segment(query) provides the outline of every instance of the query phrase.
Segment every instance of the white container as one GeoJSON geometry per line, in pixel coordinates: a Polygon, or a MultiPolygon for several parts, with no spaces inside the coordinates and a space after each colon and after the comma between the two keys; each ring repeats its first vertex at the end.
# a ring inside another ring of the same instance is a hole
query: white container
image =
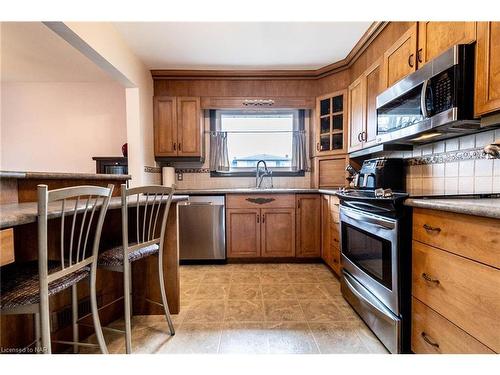
{"type": "Polygon", "coordinates": [[[163,167],[162,170],[162,182],[163,186],[167,186],[170,187],[175,184],[175,168],[173,167],[163,167]]]}

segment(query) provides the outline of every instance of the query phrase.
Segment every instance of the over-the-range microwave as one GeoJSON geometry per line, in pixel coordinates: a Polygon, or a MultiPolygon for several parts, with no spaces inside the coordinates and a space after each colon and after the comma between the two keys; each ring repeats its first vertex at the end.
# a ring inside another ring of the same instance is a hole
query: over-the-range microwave
{"type": "Polygon", "coordinates": [[[377,110],[377,143],[421,144],[481,131],[480,121],[474,118],[474,64],[475,44],[461,44],[454,46],[426,64],[421,68],[396,83],[391,87],[383,92],[376,98],[377,110]]]}

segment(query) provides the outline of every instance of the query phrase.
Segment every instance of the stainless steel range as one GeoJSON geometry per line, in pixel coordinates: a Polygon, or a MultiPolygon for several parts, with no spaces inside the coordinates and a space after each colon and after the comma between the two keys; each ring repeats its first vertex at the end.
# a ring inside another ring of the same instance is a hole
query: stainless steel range
{"type": "Polygon", "coordinates": [[[411,255],[411,210],[402,204],[408,195],[404,193],[394,193],[389,189],[378,188],[376,189],[350,190],[339,191],[337,194],[340,200],[341,243],[341,259],[343,270],[341,281],[342,293],[346,299],[392,354],[410,352],[411,255]]]}

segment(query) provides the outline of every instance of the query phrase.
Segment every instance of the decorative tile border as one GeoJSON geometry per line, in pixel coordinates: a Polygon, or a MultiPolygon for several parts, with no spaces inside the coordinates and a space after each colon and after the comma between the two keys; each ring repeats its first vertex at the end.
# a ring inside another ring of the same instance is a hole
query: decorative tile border
{"type": "Polygon", "coordinates": [[[407,165],[417,165],[436,164],[450,162],[454,162],[466,160],[470,160],[487,159],[488,157],[484,151],[482,147],[473,149],[463,150],[451,151],[443,153],[407,159],[407,165]]]}
{"type": "Polygon", "coordinates": [[[210,173],[210,169],[208,168],[176,168],[175,171],[175,173],[210,173]]]}
{"type": "Polygon", "coordinates": [[[144,172],[147,173],[161,173],[161,168],[159,167],[144,166],[144,172]]]}

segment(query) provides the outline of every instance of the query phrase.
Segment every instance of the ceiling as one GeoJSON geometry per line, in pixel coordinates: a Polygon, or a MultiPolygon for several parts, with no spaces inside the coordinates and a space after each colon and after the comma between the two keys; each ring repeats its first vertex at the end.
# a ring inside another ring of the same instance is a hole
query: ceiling
{"type": "Polygon", "coordinates": [[[372,22],[242,22],[236,23],[224,22],[114,22],[115,27],[122,35],[126,42],[149,69],[191,69],[195,70],[238,69],[262,70],[267,69],[316,69],[344,59],[369,27],[372,22]]]}
{"type": "Polygon", "coordinates": [[[81,53],[40,22],[1,22],[1,45],[1,81],[6,82],[96,82],[111,81],[112,79],[96,65],[81,53]]]}

